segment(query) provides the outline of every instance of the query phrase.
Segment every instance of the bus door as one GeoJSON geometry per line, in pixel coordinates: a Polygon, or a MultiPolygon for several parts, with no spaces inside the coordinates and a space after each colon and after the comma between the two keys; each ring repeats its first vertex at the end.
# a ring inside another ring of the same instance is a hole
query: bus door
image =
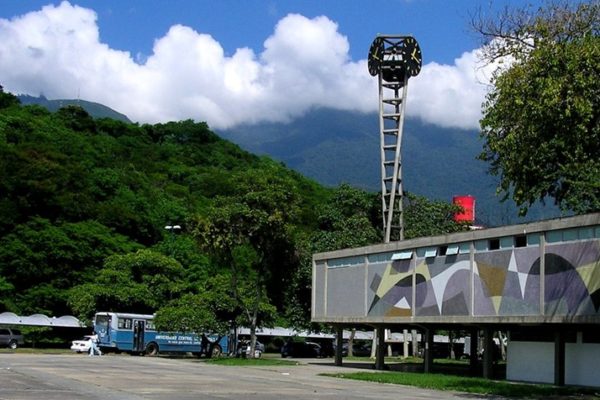
{"type": "Polygon", "coordinates": [[[145,333],[145,320],[133,320],[133,351],[139,352],[143,352],[145,349],[145,343],[144,339],[145,333]]]}

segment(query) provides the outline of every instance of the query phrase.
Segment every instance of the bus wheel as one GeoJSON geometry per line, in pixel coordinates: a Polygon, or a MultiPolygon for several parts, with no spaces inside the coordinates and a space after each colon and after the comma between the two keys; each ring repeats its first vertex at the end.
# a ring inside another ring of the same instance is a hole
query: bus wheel
{"type": "Polygon", "coordinates": [[[150,342],[152,343],[148,343],[146,347],[145,354],[150,356],[154,356],[158,355],[159,351],[159,346],[154,342],[150,342]]]}
{"type": "Polygon", "coordinates": [[[214,345],[211,350],[210,355],[213,358],[217,358],[221,356],[222,352],[222,350],[220,346],[218,345],[214,345]]]}

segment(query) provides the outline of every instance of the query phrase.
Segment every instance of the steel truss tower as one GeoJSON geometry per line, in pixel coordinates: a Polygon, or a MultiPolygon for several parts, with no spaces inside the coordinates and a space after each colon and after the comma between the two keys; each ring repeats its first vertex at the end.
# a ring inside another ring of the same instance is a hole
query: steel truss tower
{"type": "Polygon", "coordinates": [[[404,239],[403,208],[403,195],[401,149],[408,81],[409,77],[418,75],[421,67],[421,52],[415,39],[411,36],[379,35],[372,44],[369,55],[369,73],[378,76],[379,96],[379,120],[380,134],[381,168],[382,210],[385,242],[404,239]]]}

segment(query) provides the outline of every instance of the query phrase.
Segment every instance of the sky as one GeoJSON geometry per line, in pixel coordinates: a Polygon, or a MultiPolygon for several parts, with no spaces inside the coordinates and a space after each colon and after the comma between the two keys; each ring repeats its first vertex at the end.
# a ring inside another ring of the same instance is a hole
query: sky
{"type": "Polygon", "coordinates": [[[153,123],[187,119],[207,122],[214,129],[225,129],[240,124],[289,121],[315,108],[324,107],[360,112],[376,112],[378,108],[377,79],[369,75],[366,61],[370,44],[378,34],[414,35],[423,53],[423,68],[418,76],[410,79],[408,88],[407,115],[443,127],[477,129],[493,66],[485,66],[478,58],[479,38],[469,30],[469,17],[479,8],[490,16],[507,4],[526,5],[525,0],[249,0],[72,0],[68,1],[36,0],[0,0],[0,83],[6,91],[16,94],[43,95],[50,99],[80,99],[102,103],[141,123],[153,123]]]}

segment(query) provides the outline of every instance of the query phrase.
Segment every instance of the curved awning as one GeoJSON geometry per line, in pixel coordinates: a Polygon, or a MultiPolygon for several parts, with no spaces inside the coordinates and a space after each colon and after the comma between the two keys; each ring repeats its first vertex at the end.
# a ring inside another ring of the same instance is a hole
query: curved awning
{"type": "Polygon", "coordinates": [[[42,314],[36,314],[28,316],[19,316],[11,312],[0,313],[0,325],[16,325],[37,326],[60,327],[68,327],[79,328],[87,326],[73,316],[49,317],[42,314]]]}

